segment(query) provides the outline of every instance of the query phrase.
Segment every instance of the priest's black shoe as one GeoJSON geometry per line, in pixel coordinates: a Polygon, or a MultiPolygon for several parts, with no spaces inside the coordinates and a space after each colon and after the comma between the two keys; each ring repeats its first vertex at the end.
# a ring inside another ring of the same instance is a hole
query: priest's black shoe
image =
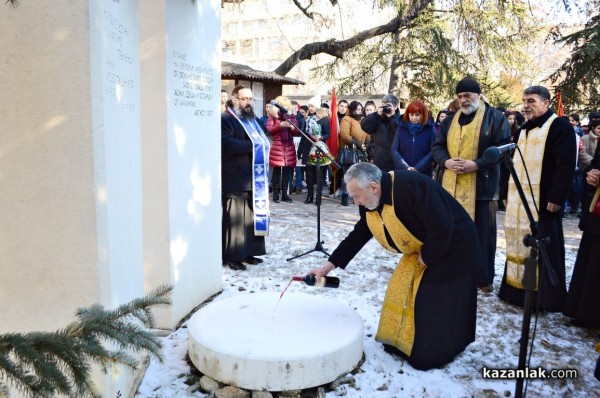
{"type": "Polygon", "coordinates": [[[287,193],[282,193],[281,199],[283,202],[292,203],[293,201],[288,195],[287,193]]]}
{"type": "Polygon", "coordinates": [[[348,194],[344,194],[342,195],[341,204],[343,206],[347,206],[349,205],[348,200],[348,194]]]}
{"type": "Polygon", "coordinates": [[[247,270],[247,268],[245,264],[238,262],[231,261],[227,262],[226,266],[233,270],[239,271],[243,271],[247,270]]]}
{"type": "Polygon", "coordinates": [[[308,196],[306,200],[305,199],[304,203],[307,204],[313,203],[313,198],[312,196],[308,196]]]}
{"type": "Polygon", "coordinates": [[[247,264],[254,265],[260,264],[264,262],[265,261],[261,259],[253,256],[246,258],[243,262],[247,264]]]}

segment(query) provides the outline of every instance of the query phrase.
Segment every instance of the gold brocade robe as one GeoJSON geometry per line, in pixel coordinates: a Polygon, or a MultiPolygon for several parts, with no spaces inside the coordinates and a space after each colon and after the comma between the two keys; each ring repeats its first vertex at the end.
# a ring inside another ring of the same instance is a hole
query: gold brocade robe
{"type": "Polygon", "coordinates": [[[600,187],[598,187],[595,192],[589,207],[589,212],[593,212],[595,208],[597,202],[599,201],[600,197],[600,187]]]}
{"type": "MultiPolygon", "coordinates": [[[[403,253],[402,257],[390,279],[387,289],[381,313],[376,339],[377,341],[394,346],[407,355],[411,354],[415,336],[414,312],[416,293],[426,267],[419,263],[418,256],[423,243],[413,236],[396,216],[392,198],[392,204],[383,206],[382,212],[372,211],[366,213],[366,219],[368,227],[378,242],[390,252],[397,253],[387,240],[385,232],[387,230],[395,245],[403,253]]],[[[390,171],[393,188],[394,173],[390,171]]]]}
{"type": "MultiPolygon", "coordinates": [[[[531,233],[530,224],[513,179],[509,178],[507,205],[504,222],[507,251],[506,280],[507,284],[518,289],[523,289],[522,278],[525,270],[524,259],[529,256],[530,248],[526,247],[523,242],[524,235],[531,233]]],[[[519,137],[518,146],[527,164],[528,180],[521,156],[515,155],[513,161],[516,174],[522,183],[530,182],[531,189],[524,189],[529,207],[535,219],[539,219],[534,203],[540,206],[540,185],[542,170],[542,164],[548,132],[551,124],[558,117],[554,114],[540,127],[534,128],[527,133],[523,130],[519,137]]],[[[536,270],[536,282],[539,277],[536,270]]]]}
{"type": "MultiPolygon", "coordinates": [[[[486,106],[482,101],[477,110],[473,121],[465,126],[459,126],[459,118],[462,112],[459,110],[453,118],[447,136],[447,150],[451,158],[459,158],[469,160],[475,160],[478,156],[479,137],[486,106]]],[[[477,172],[472,172],[458,175],[453,170],[445,169],[443,174],[442,185],[463,207],[474,221],[475,215],[477,172]]]]}

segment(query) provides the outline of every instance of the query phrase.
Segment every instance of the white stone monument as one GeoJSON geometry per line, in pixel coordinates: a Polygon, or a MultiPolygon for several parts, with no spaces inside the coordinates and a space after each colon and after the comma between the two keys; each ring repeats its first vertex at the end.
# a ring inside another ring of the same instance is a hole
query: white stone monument
{"type": "Polygon", "coordinates": [[[158,312],[157,321],[160,327],[172,328],[199,303],[221,290],[221,207],[220,184],[220,28],[219,19],[220,3],[215,1],[178,2],[162,0],[145,1],[140,9],[141,55],[142,80],[141,85],[143,169],[144,257],[147,287],[152,288],[162,283],[175,284],[173,307],[158,312]]]}
{"type": "Polygon", "coordinates": [[[196,312],[188,322],[189,338],[189,356],[194,365],[204,374],[223,383],[251,390],[266,391],[286,391],[316,387],[333,381],[354,369],[362,357],[364,336],[362,319],[352,308],[334,301],[315,295],[288,293],[279,299],[281,293],[269,292],[265,293],[243,294],[211,302],[196,312]]]}
{"type": "MultiPolygon", "coordinates": [[[[173,307],[160,313],[158,327],[171,328],[190,310],[221,289],[220,208],[219,53],[219,3],[203,0],[182,2],[95,0],[78,2],[59,0],[51,2],[21,1],[15,8],[2,4],[0,54],[2,93],[0,97],[0,252],[2,275],[0,282],[0,333],[60,329],[72,320],[76,308],[96,303],[112,308],[144,294],[159,284],[174,284],[173,307]]],[[[129,396],[133,383],[133,374],[121,368],[95,379],[104,397],[129,396]]]]}

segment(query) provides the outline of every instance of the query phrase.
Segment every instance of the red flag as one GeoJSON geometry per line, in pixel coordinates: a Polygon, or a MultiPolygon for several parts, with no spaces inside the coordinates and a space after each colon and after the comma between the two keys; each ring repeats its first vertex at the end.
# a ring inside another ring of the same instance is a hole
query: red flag
{"type": "Polygon", "coordinates": [[[564,106],[562,100],[561,92],[559,91],[557,91],[557,114],[559,117],[565,115],[564,106]]]}
{"type": "Polygon", "coordinates": [[[337,114],[337,96],[334,87],[332,90],[331,104],[330,109],[331,109],[330,128],[330,138],[326,142],[333,156],[337,157],[339,146],[339,124],[337,114]]]}

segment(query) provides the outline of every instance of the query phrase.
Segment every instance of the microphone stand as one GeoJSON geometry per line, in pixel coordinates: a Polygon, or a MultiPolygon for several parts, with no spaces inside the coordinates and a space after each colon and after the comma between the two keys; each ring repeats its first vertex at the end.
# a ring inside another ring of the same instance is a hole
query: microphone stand
{"type": "Polygon", "coordinates": [[[280,116],[294,126],[299,133],[315,148],[317,155],[316,171],[317,187],[316,199],[315,203],[317,207],[317,241],[314,248],[304,253],[286,259],[286,261],[290,261],[316,251],[321,252],[328,256],[330,254],[323,248],[324,241],[321,241],[320,220],[320,215],[321,195],[319,195],[319,189],[320,185],[322,190],[322,186],[320,164],[321,155],[326,156],[337,169],[342,167],[336,162],[334,157],[331,153],[323,151],[310,137],[298,127],[296,123],[289,119],[286,114],[280,110],[280,116]]]}
{"type": "MultiPolygon", "coordinates": [[[[511,156],[505,153],[504,157],[505,163],[513,179],[520,198],[528,218],[530,225],[531,234],[527,234],[523,239],[523,242],[526,247],[530,247],[530,256],[524,259],[525,271],[521,282],[525,290],[524,304],[523,309],[523,321],[521,333],[518,368],[525,377],[527,350],[529,344],[529,335],[534,293],[536,288],[536,270],[538,267],[538,254],[540,252],[544,265],[541,270],[540,282],[544,276],[544,271],[546,271],[553,286],[557,286],[558,282],[554,269],[552,269],[546,249],[546,244],[550,243],[550,239],[544,235],[543,226],[535,221],[521,184],[515,170],[511,156]]],[[[515,397],[520,398],[523,396],[523,389],[524,377],[516,378],[515,397]]]]}

